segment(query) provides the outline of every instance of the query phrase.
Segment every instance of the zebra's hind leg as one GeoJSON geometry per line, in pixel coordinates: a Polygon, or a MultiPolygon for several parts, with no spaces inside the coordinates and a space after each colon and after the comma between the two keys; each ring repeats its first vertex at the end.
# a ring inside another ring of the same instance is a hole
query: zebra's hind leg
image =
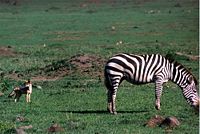
{"type": "Polygon", "coordinates": [[[107,110],[112,114],[117,114],[116,109],[116,103],[115,105],[116,99],[116,91],[108,90],[107,94],[108,98],[108,103],[107,110]]]}
{"type": "Polygon", "coordinates": [[[107,89],[107,104],[108,102],[107,107],[107,111],[112,114],[113,114],[113,96],[112,98],[113,91],[113,87],[112,82],[108,74],[105,72],[105,85],[107,89]]]}
{"type": "Polygon", "coordinates": [[[112,104],[112,94],[110,89],[108,89],[107,94],[107,100],[108,98],[107,102],[108,102],[107,108],[108,112],[112,113],[113,115],[112,104]]]}
{"type": "Polygon", "coordinates": [[[107,92],[107,102],[108,100],[107,109],[108,111],[113,114],[117,114],[116,110],[116,106],[115,103],[117,90],[122,80],[122,78],[123,74],[118,75],[120,74],[115,75],[111,74],[113,75],[107,73],[106,71],[105,74],[105,85],[108,91],[107,92]]]}
{"type": "Polygon", "coordinates": [[[116,102],[115,104],[116,100],[116,97],[117,89],[113,91],[112,94],[112,111],[115,116],[117,114],[116,109],[116,102]]]}

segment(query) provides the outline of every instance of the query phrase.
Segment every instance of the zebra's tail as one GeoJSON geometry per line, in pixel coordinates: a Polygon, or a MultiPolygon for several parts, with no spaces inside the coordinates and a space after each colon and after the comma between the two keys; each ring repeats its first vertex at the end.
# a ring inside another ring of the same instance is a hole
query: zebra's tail
{"type": "Polygon", "coordinates": [[[106,87],[108,90],[112,88],[112,87],[109,76],[105,68],[104,73],[104,83],[106,87]]]}

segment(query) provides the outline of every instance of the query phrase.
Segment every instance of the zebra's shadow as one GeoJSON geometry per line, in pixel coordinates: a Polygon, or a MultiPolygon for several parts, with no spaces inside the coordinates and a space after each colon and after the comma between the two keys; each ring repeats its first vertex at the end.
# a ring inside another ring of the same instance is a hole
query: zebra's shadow
{"type": "MultiPolygon", "coordinates": [[[[108,114],[110,113],[106,110],[60,110],[56,112],[65,113],[69,113],[84,114],[108,114]]],[[[146,113],[150,111],[145,110],[141,110],[135,111],[137,110],[133,111],[117,111],[118,114],[122,113],[120,114],[124,113],[131,114],[142,113],[146,113]]]]}

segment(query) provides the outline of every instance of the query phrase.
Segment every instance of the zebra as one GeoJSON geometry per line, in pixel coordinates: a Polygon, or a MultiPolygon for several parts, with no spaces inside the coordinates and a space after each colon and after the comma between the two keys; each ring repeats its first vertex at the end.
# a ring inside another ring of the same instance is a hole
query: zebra
{"type": "Polygon", "coordinates": [[[163,88],[163,84],[170,80],[179,86],[182,90],[183,95],[188,103],[197,110],[199,109],[199,99],[196,86],[198,82],[194,76],[181,64],[167,57],[158,54],[144,55],[138,55],[123,53],[121,53],[114,56],[108,60],[105,66],[104,71],[105,81],[105,85],[107,89],[107,103],[108,101],[107,110],[113,114],[117,114],[115,105],[117,91],[119,86],[123,80],[125,80],[133,84],[138,84],[155,83],[155,108],[160,111],[160,100],[162,93],[163,88]]]}

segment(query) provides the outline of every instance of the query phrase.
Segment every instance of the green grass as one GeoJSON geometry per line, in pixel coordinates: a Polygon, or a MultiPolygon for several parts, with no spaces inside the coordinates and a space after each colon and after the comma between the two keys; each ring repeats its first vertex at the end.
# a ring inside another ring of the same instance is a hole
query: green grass
{"type": "Polygon", "coordinates": [[[106,98],[105,91],[102,84],[97,84],[94,86],[78,88],[70,87],[64,88],[58,85],[65,85],[66,80],[68,79],[57,82],[47,83],[45,87],[41,90],[35,89],[32,96],[32,103],[27,105],[24,101],[26,98],[22,97],[19,103],[15,103],[6,99],[2,99],[1,107],[5,107],[1,111],[1,121],[9,121],[12,125],[14,122],[16,126],[27,125],[31,124],[34,128],[26,132],[37,133],[46,133],[49,126],[54,122],[58,123],[65,129],[66,133],[137,133],[163,133],[166,131],[158,127],[154,129],[142,126],[146,121],[154,115],[157,114],[165,116],[175,116],[179,119],[181,123],[180,127],[176,128],[172,133],[198,133],[198,121],[197,117],[192,110],[186,103],[180,91],[173,85],[166,87],[162,97],[162,110],[158,112],[154,108],[154,92],[152,84],[143,86],[128,86],[122,85],[119,91],[117,103],[118,115],[114,116],[107,113],[106,110],[106,98]],[[15,119],[18,116],[24,116],[27,120],[24,122],[16,122],[15,119]]]}
{"type": "MultiPolygon", "coordinates": [[[[5,76],[15,73],[19,73],[24,75],[19,79],[25,79],[37,75],[39,70],[49,65],[56,64],[63,60],[68,60],[73,56],[80,54],[86,54],[99,56],[103,59],[108,59],[108,57],[120,52],[125,52],[139,54],[145,54],[158,53],[164,55],[170,53],[181,52],[186,54],[199,55],[198,29],[199,9],[197,0],[188,1],[186,0],[178,1],[164,0],[142,1],[138,0],[132,1],[123,1],[117,0],[113,4],[105,0],[98,4],[77,0],[72,2],[61,0],[57,1],[49,0],[35,0],[33,1],[23,0],[16,6],[0,3],[0,47],[9,47],[18,54],[12,57],[0,56],[0,72],[4,72],[5,76]],[[116,43],[120,41],[124,42],[121,45],[116,43]],[[176,7],[178,2],[181,7],[176,7]],[[116,30],[111,30],[113,25],[116,30]]],[[[42,86],[42,89],[33,88],[32,104],[26,104],[24,95],[17,104],[13,100],[6,97],[14,85],[20,84],[21,81],[4,77],[0,83],[8,83],[9,90],[5,92],[5,95],[0,97],[0,133],[10,133],[13,128],[25,125],[33,125],[32,129],[25,131],[28,133],[47,133],[47,129],[55,122],[64,128],[64,133],[94,133],[98,134],[113,133],[141,134],[152,133],[166,133],[164,129],[159,127],[153,128],[144,127],[143,124],[150,118],[156,114],[166,116],[176,116],[182,124],[170,133],[179,134],[196,134],[199,130],[199,118],[185,101],[181,91],[178,87],[171,83],[166,84],[163,91],[161,111],[156,111],[154,107],[154,84],[143,85],[137,86],[124,82],[119,89],[117,97],[117,107],[118,115],[114,116],[106,113],[106,90],[103,82],[98,80],[96,76],[91,77],[75,72],[55,81],[36,81],[33,83],[42,86]],[[15,120],[17,116],[23,116],[26,120],[22,123],[15,120]]],[[[199,65],[198,61],[190,61],[186,57],[176,56],[175,58],[187,68],[191,68],[194,75],[199,79],[199,65]]]]}

